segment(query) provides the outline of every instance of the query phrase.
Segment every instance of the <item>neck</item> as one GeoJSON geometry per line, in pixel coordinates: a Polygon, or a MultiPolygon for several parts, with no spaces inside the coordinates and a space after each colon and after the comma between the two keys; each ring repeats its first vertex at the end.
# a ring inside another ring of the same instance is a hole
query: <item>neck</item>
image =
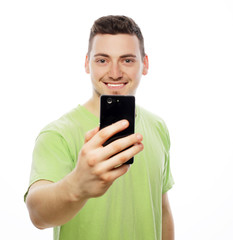
{"type": "Polygon", "coordinates": [[[100,113],[100,97],[96,97],[95,99],[94,95],[92,98],[88,100],[85,104],[82,105],[93,114],[98,117],[99,117],[100,113]]]}

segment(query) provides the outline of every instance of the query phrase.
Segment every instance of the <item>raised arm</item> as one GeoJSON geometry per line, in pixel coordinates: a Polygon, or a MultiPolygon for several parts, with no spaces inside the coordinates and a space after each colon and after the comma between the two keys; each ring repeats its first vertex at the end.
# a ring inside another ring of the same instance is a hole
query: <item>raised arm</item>
{"type": "Polygon", "coordinates": [[[122,120],[101,130],[97,128],[87,133],[85,137],[85,142],[79,154],[77,164],[74,170],[57,183],[53,183],[45,180],[41,180],[32,184],[29,190],[26,202],[32,222],[36,227],[40,229],[63,225],[75,216],[90,198],[102,196],[114,182],[118,178],[126,173],[129,169],[129,165],[121,165],[143,149],[142,140],[142,136],[139,134],[134,134],[121,139],[119,139],[104,147],[102,146],[105,141],[116,133],[121,131],[128,127],[128,121],[122,120]]]}

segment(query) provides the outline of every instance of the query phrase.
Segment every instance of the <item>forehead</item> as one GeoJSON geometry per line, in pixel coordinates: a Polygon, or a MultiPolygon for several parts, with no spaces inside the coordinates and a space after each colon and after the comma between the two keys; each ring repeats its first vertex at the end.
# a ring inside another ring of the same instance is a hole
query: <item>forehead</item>
{"type": "Polygon", "coordinates": [[[99,53],[103,53],[107,54],[111,56],[120,56],[126,54],[133,54],[139,57],[140,57],[140,53],[139,42],[138,38],[134,35],[124,34],[118,34],[114,35],[108,34],[97,34],[93,39],[91,54],[92,56],[99,53]]]}

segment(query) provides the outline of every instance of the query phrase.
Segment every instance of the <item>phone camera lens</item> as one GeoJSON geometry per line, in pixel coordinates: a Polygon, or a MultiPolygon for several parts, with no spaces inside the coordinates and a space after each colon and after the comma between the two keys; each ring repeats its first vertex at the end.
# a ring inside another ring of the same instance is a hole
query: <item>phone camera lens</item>
{"type": "Polygon", "coordinates": [[[112,103],[112,98],[107,98],[107,103],[110,104],[112,103]]]}

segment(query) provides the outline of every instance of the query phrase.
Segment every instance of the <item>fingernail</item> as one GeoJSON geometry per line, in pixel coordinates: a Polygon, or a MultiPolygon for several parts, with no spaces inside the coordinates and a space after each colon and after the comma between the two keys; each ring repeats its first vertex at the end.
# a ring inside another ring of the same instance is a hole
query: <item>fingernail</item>
{"type": "Polygon", "coordinates": [[[123,120],[122,123],[123,126],[125,126],[129,123],[125,120],[123,120]]]}
{"type": "Polygon", "coordinates": [[[137,133],[137,138],[140,140],[142,140],[142,135],[138,134],[137,133]]]}

